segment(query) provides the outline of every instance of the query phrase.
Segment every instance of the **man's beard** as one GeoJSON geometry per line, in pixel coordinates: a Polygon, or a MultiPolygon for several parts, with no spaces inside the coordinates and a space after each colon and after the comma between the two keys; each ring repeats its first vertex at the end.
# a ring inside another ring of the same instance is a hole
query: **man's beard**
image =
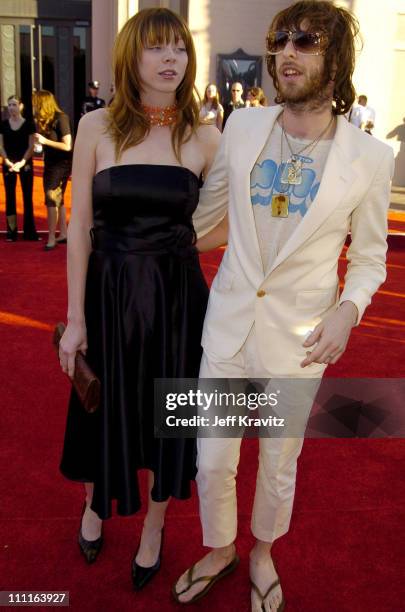
{"type": "Polygon", "coordinates": [[[298,111],[309,110],[314,110],[321,109],[326,103],[330,103],[332,95],[332,91],[329,85],[330,80],[325,66],[322,71],[317,71],[310,74],[304,86],[299,88],[294,89],[287,86],[283,87],[280,86],[278,90],[286,106],[292,110],[298,111]]]}

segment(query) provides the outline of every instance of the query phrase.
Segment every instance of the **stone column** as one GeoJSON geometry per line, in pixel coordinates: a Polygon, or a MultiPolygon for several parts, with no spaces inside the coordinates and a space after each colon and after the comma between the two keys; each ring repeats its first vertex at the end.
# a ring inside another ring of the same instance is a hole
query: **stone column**
{"type": "Polygon", "coordinates": [[[6,25],[2,24],[0,27],[0,79],[1,101],[1,106],[6,106],[8,97],[17,93],[16,80],[15,49],[15,33],[13,25],[6,25]]]}
{"type": "Polygon", "coordinates": [[[100,81],[100,90],[99,95],[107,101],[111,98],[110,87],[112,81],[112,50],[115,38],[119,30],[128,19],[138,11],[139,4],[139,0],[93,0],[92,5],[92,78],[100,81]]]}

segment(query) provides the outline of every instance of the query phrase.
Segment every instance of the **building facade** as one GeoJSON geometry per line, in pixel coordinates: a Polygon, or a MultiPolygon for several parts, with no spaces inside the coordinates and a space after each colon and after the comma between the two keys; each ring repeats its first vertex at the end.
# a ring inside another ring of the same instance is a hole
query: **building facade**
{"type": "Polygon", "coordinates": [[[62,108],[76,121],[79,117],[81,104],[86,93],[86,82],[91,76],[91,19],[92,9],[91,0],[66,0],[62,2],[51,0],[0,0],[0,85],[1,107],[5,107],[9,96],[15,94],[21,96],[26,108],[30,113],[31,103],[31,94],[33,89],[46,89],[53,92],[62,108]]]}
{"type": "MultiPolygon", "coordinates": [[[[229,96],[229,90],[232,79],[242,79],[249,85],[256,84],[261,85],[270,101],[274,100],[274,90],[264,62],[264,42],[268,26],[275,13],[289,5],[291,0],[68,0],[63,2],[24,0],[0,0],[0,28],[1,102],[3,106],[8,95],[17,91],[28,97],[31,87],[53,88],[62,106],[77,117],[80,101],[85,94],[86,82],[92,78],[101,81],[100,96],[109,100],[112,80],[111,51],[116,34],[128,18],[143,8],[154,6],[166,6],[183,15],[188,22],[194,38],[198,57],[197,87],[201,93],[208,82],[218,82],[224,102],[229,96]]],[[[380,0],[335,0],[341,5],[353,11],[360,21],[363,47],[359,52],[354,79],[357,93],[368,95],[369,104],[377,111],[374,135],[392,145],[396,154],[395,184],[405,187],[405,0],[385,0],[383,7],[380,0]]]]}

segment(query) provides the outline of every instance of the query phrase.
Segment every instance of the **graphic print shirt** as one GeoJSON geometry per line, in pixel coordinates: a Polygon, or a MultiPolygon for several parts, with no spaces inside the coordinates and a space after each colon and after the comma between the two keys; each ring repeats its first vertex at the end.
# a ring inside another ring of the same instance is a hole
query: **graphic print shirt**
{"type": "MultiPolygon", "coordinates": [[[[284,136],[283,139],[283,163],[281,163],[281,146],[282,130],[277,120],[269,137],[251,172],[250,191],[254,217],[264,272],[268,270],[282,248],[307,212],[318,192],[324,168],[332,140],[321,140],[307,156],[305,150],[299,157],[303,163],[301,184],[295,185],[283,184],[281,180],[287,161],[290,157],[290,151],[284,136]],[[283,193],[289,197],[289,212],[288,217],[272,217],[272,196],[283,193]]],[[[294,152],[301,150],[311,140],[303,140],[287,136],[294,152]]]]}

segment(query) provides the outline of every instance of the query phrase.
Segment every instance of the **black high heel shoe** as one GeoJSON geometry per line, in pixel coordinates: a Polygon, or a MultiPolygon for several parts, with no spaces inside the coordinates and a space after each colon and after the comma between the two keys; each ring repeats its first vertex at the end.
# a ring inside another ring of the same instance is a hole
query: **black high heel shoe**
{"type": "Polygon", "coordinates": [[[153,566],[149,567],[145,567],[141,566],[136,563],[136,557],[139,550],[139,545],[132,562],[132,580],[134,588],[137,591],[141,590],[153,577],[159,570],[161,565],[162,553],[163,542],[164,534],[164,528],[162,528],[161,533],[161,541],[160,545],[159,554],[156,562],[153,566]]]}
{"type": "MultiPolygon", "coordinates": [[[[89,541],[85,539],[82,534],[81,523],[78,536],[78,542],[80,549],[86,560],[88,564],[94,563],[96,560],[101,550],[103,543],[103,537],[102,533],[98,539],[89,541]]],[[[86,509],[86,501],[84,504],[81,516],[81,522],[86,509]]]]}

